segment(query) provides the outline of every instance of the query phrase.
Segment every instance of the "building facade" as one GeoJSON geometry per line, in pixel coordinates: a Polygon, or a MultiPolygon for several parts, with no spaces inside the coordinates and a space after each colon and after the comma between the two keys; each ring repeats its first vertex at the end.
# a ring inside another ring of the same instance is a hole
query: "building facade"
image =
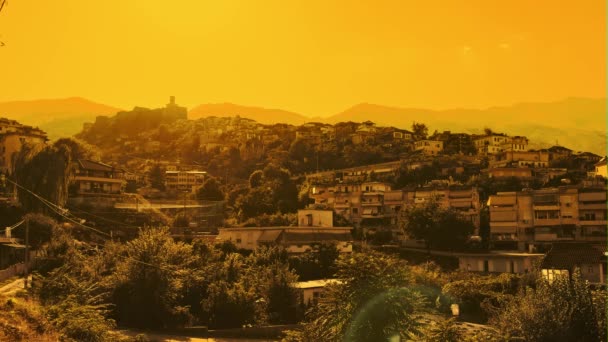
{"type": "Polygon", "coordinates": [[[78,160],[74,165],[74,171],[70,186],[70,193],[77,195],[117,195],[122,193],[125,187],[126,183],[123,170],[103,163],[89,160],[78,160]]]}
{"type": "Polygon", "coordinates": [[[304,253],[312,251],[317,251],[322,244],[334,244],[340,253],[348,253],[352,252],[353,239],[351,233],[351,227],[333,227],[333,211],[323,210],[298,210],[298,221],[299,225],[296,227],[254,227],[220,228],[217,238],[218,241],[230,241],[235,244],[237,248],[252,250],[262,246],[281,246],[289,253],[293,254],[304,253]]]}
{"type": "Polygon", "coordinates": [[[419,140],[414,143],[414,150],[417,151],[422,151],[424,154],[429,155],[437,155],[443,151],[443,141],[437,140],[419,140]]]}
{"type": "Polygon", "coordinates": [[[167,170],[165,173],[165,186],[168,191],[189,192],[194,193],[199,187],[203,185],[206,177],[206,172],[193,170],[188,171],[176,170],[167,170]]]}
{"type": "Polygon", "coordinates": [[[490,196],[488,203],[490,211],[490,239],[495,248],[504,249],[516,249],[521,251],[546,250],[552,243],[562,241],[592,241],[605,243],[607,218],[606,189],[581,189],[574,187],[561,187],[551,189],[531,190],[516,192],[500,192],[495,195],[490,196]]]}
{"type": "Polygon", "coordinates": [[[0,173],[7,174],[13,172],[14,166],[14,159],[21,149],[22,147],[27,145],[32,146],[43,144],[48,140],[45,132],[37,128],[29,126],[23,125],[14,120],[10,120],[5,118],[0,118],[0,173]]]}

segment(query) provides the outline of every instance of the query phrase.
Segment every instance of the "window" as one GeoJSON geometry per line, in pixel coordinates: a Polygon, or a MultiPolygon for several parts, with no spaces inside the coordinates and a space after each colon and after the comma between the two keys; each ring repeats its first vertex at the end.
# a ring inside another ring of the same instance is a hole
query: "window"
{"type": "Polygon", "coordinates": [[[489,272],[489,262],[488,260],[484,260],[483,265],[483,271],[485,272],[489,272]]]}
{"type": "Polygon", "coordinates": [[[353,214],[358,214],[358,208],[353,208],[352,210],[353,214]]]}
{"type": "Polygon", "coordinates": [[[237,238],[236,241],[237,244],[240,244],[242,240],[240,239],[242,238],[237,238]]]}

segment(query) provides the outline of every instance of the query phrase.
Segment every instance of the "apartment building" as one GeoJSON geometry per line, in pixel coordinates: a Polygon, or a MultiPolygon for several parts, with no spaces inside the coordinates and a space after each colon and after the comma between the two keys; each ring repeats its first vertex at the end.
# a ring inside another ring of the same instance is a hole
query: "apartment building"
{"type": "Polygon", "coordinates": [[[417,151],[421,151],[426,155],[438,155],[441,151],[442,153],[444,145],[443,147],[444,142],[439,140],[419,140],[414,143],[414,150],[417,151]]]}
{"type": "Polygon", "coordinates": [[[187,171],[181,170],[167,170],[165,173],[165,185],[166,189],[170,191],[189,192],[193,193],[204,183],[206,175],[206,171],[191,170],[187,171]]]}
{"type": "Polygon", "coordinates": [[[501,192],[491,196],[488,202],[490,209],[490,240],[496,249],[516,249],[521,251],[546,250],[553,242],[564,241],[601,241],[605,243],[606,235],[606,189],[579,189],[575,187],[561,187],[556,188],[515,192],[501,192]]]}
{"type": "Polygon", "coordinates": [[[496,153],[490,162],[490,166],[495,168],[512,166],[517,167],[526,167],[541,168],[548,167],[551,160],[551,156],[550,152],[544,151],[501,151],[496,153]]]}
{"type": "Polygon", "coordinates": [[[23,125],[16,121],[4,118],[0,118],[0,173],[6,174],[12,172],[14,167],[14,159],[24,145],[28,145],[32,146],[45,143],[48,139],[46,133],[40,129],[29,126],[23,125]]]}
{"type": "Polygon", "coordinates": [[[407,190],[395,190],[388,184],[380,182],[363,182],[357,183],[338,184],[334,186],[315,186],[311,188],[310,196],[314,199],[316,204],[326,204],[333,207],[336,212],[343,216],[357,226],[364,225],[375,225],[389,227],[396,227],[399,213],[404,206],[422,204],[434,198],[444,207],[456,209],[471,220],[477,230],[480,224],[480,210],[479,195],[476,188],[465,188],[430,187],[407,190]]]}
{"type": "Polygon", "coordinates": [[[479,155],[492,155],[497,153],[509,151],[514,152],[518,152],[527,151],[529,142],[527,138],[522,136],[518,136],[510,137],[504,134],[491,134],[479,137],[473,140],[473,143],[479,155]]]}

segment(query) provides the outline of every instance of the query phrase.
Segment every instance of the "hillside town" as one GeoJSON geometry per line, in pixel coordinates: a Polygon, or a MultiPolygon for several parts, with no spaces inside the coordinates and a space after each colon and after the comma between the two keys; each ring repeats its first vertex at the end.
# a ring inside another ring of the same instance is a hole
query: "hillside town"
{"type": "MultiPolygon", "coordinates": [[[[606,289],[607,157],[558,145],[540,149],[525,136],[510,136],[484,127],[484,134],[430,130],[423,122],[413,122],[411,127],[382,127],[371,121],[328,124],[311,122],[298,126],[284,124],[264,125],[238,115],[187,120],[186,111],[171,98],[165,108],[149,109],[138,107],[87,123],[76,137],[50,141],[42,130],[5,118],[0,118],[0,224],[5,227],[0,243],[0,282],[49,267],[48,256],[56,252],[59,226],[69,227],[69,236],[86,248],[111,252],[106,242],[123,243],[128,259],[139,240],[151,231],[165,232],[168,243],[185,245],[222,264],[232,253],[254,264],[267,262],[263,253],[282,253],[288,275],[274,275],[291,279],[286,286],[297,295],[294,303],[293,307],[267,308],[267,323],[301,324],[307,309],[322,305],[326,287],[344,284],[334,269],[341,255],[396,256],[418,272],[429,265],[445,272],[474,275],[476,281],[495,282],[501,275],[521,278],[533,274],[548,281],[577,274],[595,289],[606,289]]],[[[259,314],[254,301],[250,317],[235,318],[207,306],[189,312],[190,319],[216,329],[241,327],[259,314]]],[[[454,302],[462,306],[464,322],[489,322],[482,308],[470,309],[463,297],[454,302]]],[[[146,326],[124,311],[112,315],[125,326],[146,326]]]]}

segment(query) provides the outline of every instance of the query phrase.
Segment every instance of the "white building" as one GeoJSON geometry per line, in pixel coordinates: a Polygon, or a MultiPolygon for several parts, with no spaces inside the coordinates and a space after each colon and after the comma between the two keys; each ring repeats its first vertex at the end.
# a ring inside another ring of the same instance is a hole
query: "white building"
{"type": "Polygon", "coordinates": [[[443,151],[443,141],[435,140],[419,140],[414,143],[414,149],[417,151],[423,151],[424,154],[431,155],[436,155],[443,151]]]}
{"type": "Polygon", "coordinates": [[[206,171],[185,171],[171,170],[165,172],[165,185],[167,190],[172,191],[192,192],[193,193],[204,183],[206,175],[206,171]]]}

